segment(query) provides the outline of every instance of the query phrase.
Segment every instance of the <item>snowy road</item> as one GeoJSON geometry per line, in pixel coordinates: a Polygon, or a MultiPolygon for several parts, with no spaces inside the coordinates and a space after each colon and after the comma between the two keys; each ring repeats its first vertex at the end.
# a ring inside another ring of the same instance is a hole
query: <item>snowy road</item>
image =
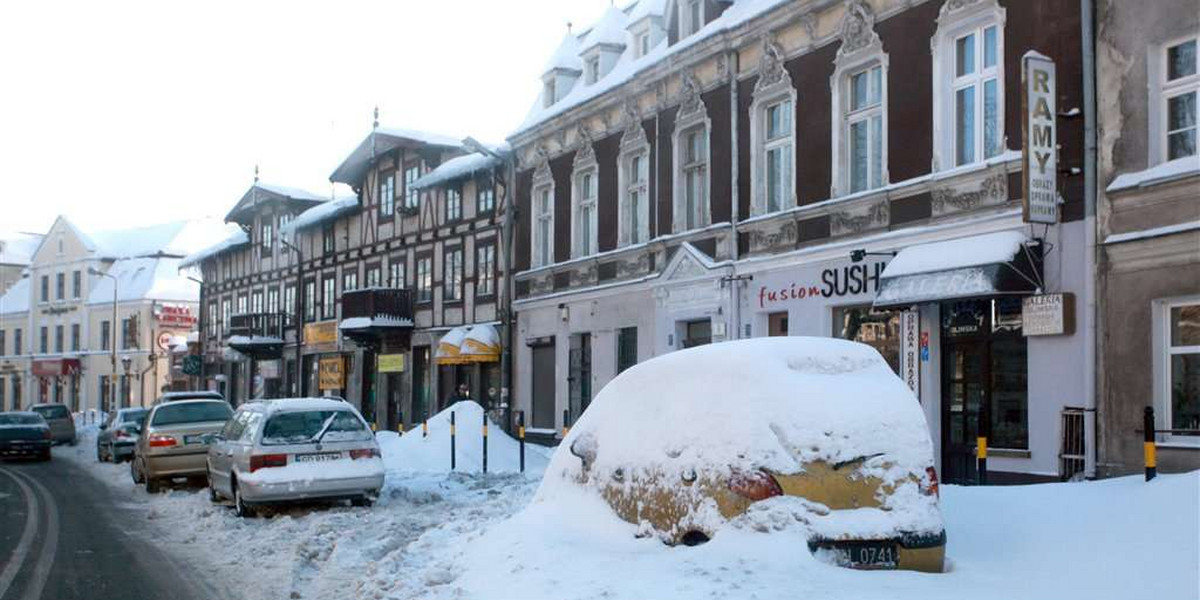
{"type": "Polygon", "coordinates": [[[194,570],[153,549],[151,540],[156,531],[146,526],[135,510],[114,504],[107,488],[73,462],[61,460],[58,455],[73,449],[55,449],[55,459],[48,463],[7,461],[0,465],[0,600],[88,600],[96,598],[171,598],[181,600],[201,600],[218,597],[216,588],[196,578],[194,570]]]}

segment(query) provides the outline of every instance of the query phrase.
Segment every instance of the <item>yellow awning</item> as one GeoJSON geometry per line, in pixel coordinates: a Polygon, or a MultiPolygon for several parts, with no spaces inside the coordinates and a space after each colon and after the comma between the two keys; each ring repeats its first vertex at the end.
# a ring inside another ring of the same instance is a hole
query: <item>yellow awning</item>
{"type": "Polygon", "coordinates": [[[439,341],[435,357],[436,364],[464,364],[470,361],[464,359],[461,355],[460,347],[468,331],[468,327],[464,326],[452,328],[439,341]]]}
{"type": "Polygon", "coordinates": [[[482,363],[493,362],[499,362],[501,350],[500,337],[494,326],[486,324],[474,326],[469,330],[460,346],[460,355],[470,362],[478,362],[482,363]]]}

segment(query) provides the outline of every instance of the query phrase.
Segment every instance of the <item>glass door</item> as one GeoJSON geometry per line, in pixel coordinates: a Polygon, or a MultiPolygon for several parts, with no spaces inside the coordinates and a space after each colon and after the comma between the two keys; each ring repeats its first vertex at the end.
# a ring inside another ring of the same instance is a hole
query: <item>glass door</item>
{"type": "Polygon", "coordinates": [[[976,482],[976,465],[975,448],[980,431],[986,431],[985,414],[989,401],[988,347],[986,341],[956,342],[947,345],[943,355],[942,376],[943,380],[942,449],[942,479],[948,483],[968,484],[976,482]]]}

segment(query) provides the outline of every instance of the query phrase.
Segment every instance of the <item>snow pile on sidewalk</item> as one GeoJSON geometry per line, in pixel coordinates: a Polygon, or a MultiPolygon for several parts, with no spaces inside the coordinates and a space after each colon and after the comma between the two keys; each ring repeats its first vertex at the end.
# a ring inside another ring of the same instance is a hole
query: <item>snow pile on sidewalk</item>
{"type": "MultiPolygon", "coordinates": [[[[482,429],[484,409],[475,401],[463,401],[448,407],[428,420],[428,436],[424,436],[419,425],[401,435],[391,432],[381,432],[376,435],[380,444],[386,471],[393,472],[443,473],[451,471],[450,415],[454,413],[456,426],[455,471],[466,473],[481,473],[483,445],[482,429]]],[[[489,419],[488,434],[488,473],[513,473],[520,471],[519,442],[505,433],[501,427],[489,419]]],[[[540,446],[526,443],[526,474],[539,476],[545,470],[550,451],[540,446]]]]}

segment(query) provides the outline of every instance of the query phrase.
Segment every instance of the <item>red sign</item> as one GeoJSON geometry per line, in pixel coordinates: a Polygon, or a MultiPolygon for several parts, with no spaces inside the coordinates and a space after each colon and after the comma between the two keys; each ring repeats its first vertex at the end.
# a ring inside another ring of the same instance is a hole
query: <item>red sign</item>
{"type": "Polygon", "coordinates": [[[79,374],[81,369],[79,359],[36,359],[32,361],[31,371],[33,375],[37,377],[55,377],[65,375],[75,375],[79,374]]]}
{"type": "Polygon", "coordinates": [[[160,326],[171,327],[192,328],[197,322],[197,318],[193,313],[191,307],[180,305],[162,305],[155,308],[155,317],[160,326]]]}

